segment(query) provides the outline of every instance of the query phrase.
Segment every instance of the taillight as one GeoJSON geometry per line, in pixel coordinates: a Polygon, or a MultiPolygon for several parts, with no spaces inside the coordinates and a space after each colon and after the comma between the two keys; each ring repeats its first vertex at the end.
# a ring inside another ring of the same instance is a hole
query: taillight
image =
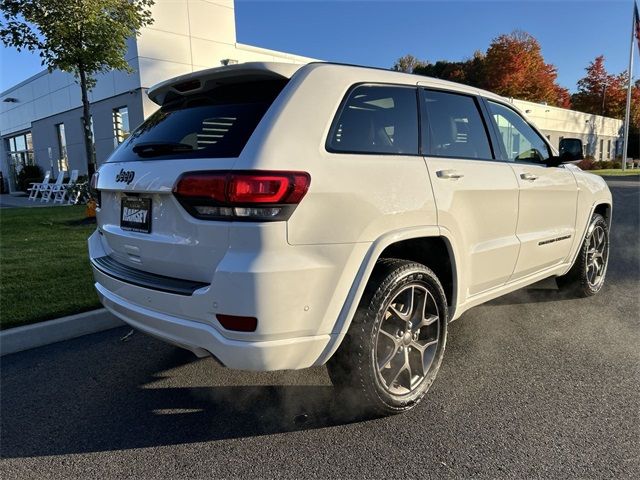
{"type": "Polygon", "coordinates": [[[206,171],[185,173],[178,180],[173,190],[174,195],[187,211],[197,218],[212,219],[258,221],[275,221],[288,219],[295,208],[305,195],[310,185],[310,175],[305,172],[277,171],[206,171]]]}
{"type": "Polygon", "coordinates": [[[99,207],[100,205],[101,196],[100,192],[97,188],[98,183],[99,173],[95,172],[91,177],[89,185],[89,191],[91,196],[96,202],[96,206],[99,207]]]}

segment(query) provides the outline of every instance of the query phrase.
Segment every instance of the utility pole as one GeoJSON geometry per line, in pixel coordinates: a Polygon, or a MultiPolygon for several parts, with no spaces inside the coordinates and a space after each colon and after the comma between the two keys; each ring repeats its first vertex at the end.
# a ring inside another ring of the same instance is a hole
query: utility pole
{"type": "Polygon", "coordinates": [[[634,44],[636,40],[636,31],[638,24],[640,21],[636,4],[634,0],[634,9],[632,18],[631,39],[628,73],[628,83],[626,107],[625,113],[624,128],[623,140],[622,171],[626,170],[627,160],[628,143],[631,101],[631,97],[633,81],[633,74],[634,44]]]}

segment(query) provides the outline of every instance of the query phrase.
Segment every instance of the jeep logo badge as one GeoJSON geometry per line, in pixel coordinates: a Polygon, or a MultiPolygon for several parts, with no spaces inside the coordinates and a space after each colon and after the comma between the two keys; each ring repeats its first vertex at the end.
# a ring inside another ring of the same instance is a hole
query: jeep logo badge
{"type": "Polygon", "coordinates": [[[118,182],[125,182],[128,186],[133,180],[135,175],[135,171],[125,171],[124,169],[120,169],[122,170],[116,175],[115,181],[118,182]]]}

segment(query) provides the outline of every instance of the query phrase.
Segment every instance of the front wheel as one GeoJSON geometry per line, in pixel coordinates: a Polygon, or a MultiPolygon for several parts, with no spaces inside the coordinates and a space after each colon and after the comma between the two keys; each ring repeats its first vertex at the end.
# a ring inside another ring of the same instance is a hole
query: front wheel
{"type": "Polygon", "coordinates": [[[592,296],[599,292],[604,284],[609,258],[609,231],[607,222],[600,214],[594,214],[588,227],[586,235],[574,264],[568,273],[555,279],[560,289],[571,294],[582,297],[592,296]]]}
{"type": "Polygon", "coordinates": [[[382,259],[377,264],[366,289],[348,333],[339,349],[328,363],[328,370],[334,385],[356,397],[362,406],[382,414],[399,413],[413,408],[424,396],[434,380],[441,363],[446,343],[448,311],[446,298],[439,280],[431,270],[418,263],[396,259],[382,259]]]}

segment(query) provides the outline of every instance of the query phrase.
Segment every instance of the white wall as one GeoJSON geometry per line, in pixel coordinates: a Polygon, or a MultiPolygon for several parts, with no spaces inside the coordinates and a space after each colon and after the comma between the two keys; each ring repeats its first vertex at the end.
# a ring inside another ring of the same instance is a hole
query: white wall
{"type": "MultiPolygon", "coordinates": [[[[0,94],[0,135],[4,136],[11,133],[30,128],[31,122],[82,106],[80,89],[73,75],[57,70],[50,72],[46,70],[5,91],[0,94]],[[5,98],[15,98],[17,102],[5,102],[5,98]]],[[[137,68],[137,48],[136,43],[133,39],[128,42],[128,50],[126,59],[134,71],[130,73],[119,71],[111,71],[97,76],[97,85],[89,94],[90,102],[99,101],[138,88],[140,84],[137,68]]]]}
{"type": "Polygon", "coordinates": [[[521,110],[529,120],[533,122],[539,129],[571,133],[578,135],[587,135],[593,132],[594,125],[598,135],[614,137],[618,136],[624,121],[601,116],[526,101],[514,99],[513,104],[521,110]]]}
{"type": "MultiPolygon", "coordinates": [[[[242,44],[236,42],[234,0],[157,0],[153,10],[154,22],[151,26],[144,28],[138,40],[138,55],[141,87],[147,88],[162,81],[179,75],[222,65],[222,60],[231,59],[240,63],[250,61],[275,61],[291,63],[309,63],[314,59],[242,44]]],[[[145,117],[149,115],[158,107],[150,102],[144,102],[145,117]]]]}
{"type": "MultiPolygon", "coordinates": [[[[281,61],[295,63],[307,63],[313,59],[236,43],[234,0],[157,0],[151,11],[155,22],[151,26],[143,28],[139,37],[129,40],[126,58],[134,71],[130,74],[116,70],[98,76],[96,86],[90,94],[90,101],[95,102],[141,88],[147,88],[159,82],[178,75],[221,65],[222,59],[233,59],[240,62],[253,61],[281,61]]],[[[31,122],[70,110],[81,106],[80,89],[72,75],[57,70],[50,73],[45,70],[0,94],[0,136],[31,128],[31,122]],[[17,99],[16,104],[2,101],[9,97],[17,99]]]]}
{"type": "Polygon", "coordinates": [[[570,138],[578,138],[582,140],[585,147],[585,154],[594,156],[597,160],[613,160],[621,151],[622,120],[615,119],[556,107],[520,100],[512,100],[513,104],[519,108],[531,122],[535,124],[549,139],[552,144],[558,148],[561,137],[570,138]]]}

